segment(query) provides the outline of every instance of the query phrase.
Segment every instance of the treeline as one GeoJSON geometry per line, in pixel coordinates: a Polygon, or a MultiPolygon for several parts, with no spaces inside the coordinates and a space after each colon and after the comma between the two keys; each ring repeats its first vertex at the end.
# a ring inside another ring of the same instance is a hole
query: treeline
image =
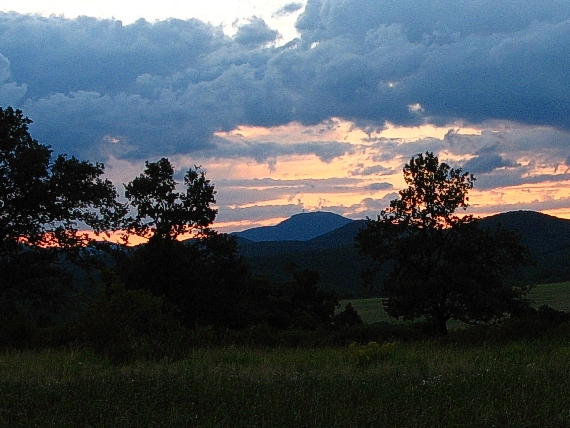
{"type": "Polygon", "coordinates": [[[290,281],[275,283],[252,275],[248,266],[238,254],[236,239],[210,229],[218,212],[213,207],[216,191],[201,169],[195,166],[186,172],[182,183],[175,182],[173,165],[166,158],[146,163],[145,171],[124,186],[126,202],[119,202],[117,189],[104,177],[104,165],[61,155],[52,160],[52,150],[32,138],[28,131],[29,120],[18,110],[0,108],[0,343],[4,347],[50,346],[64,343],[90,346],[97,352],[115,359],[126,359],[141,355],[173,354],[185,348],[185,344],[207,331],[210,339],[231,332],[251,331],[255,327],[271,331],[337,329],[362,322],[351,306],[338,313],[339,303],[336,293],[320,290],[318,273],[288,266],[290,281]],[[87,227],[96,234],[122,233],[123,246],[102,242],[84,231],[87,227]],[[133,247],[126,245],[133,236],[145,238],[149,243],[133,247]]]}

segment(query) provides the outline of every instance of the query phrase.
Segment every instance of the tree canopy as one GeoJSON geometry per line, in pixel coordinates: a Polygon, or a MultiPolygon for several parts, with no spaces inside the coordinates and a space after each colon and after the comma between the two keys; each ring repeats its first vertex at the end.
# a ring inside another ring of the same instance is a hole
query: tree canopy
{"type": "Polygon", "coordinates": [[[205,174],[199,167],[190,168],[184,176],[185,192],[177,192],[176,188],[178,184],[174,179],[174,168],[168,159],[163,158],[156,162],[146,162],[146,168],[144,172],[125,186],[125,194],[131,205],[137,209],[136,215],[127,221],[126,227],[127,231],[126,238],[131,234],[146,238],[174,240],[182,234],[194,231],[204,230],[213,222],[217,214],[217,210],[209,206],[215,202],[215,193],[214,186],[206,179],[205,174]]]}
{"type": "Polygon", "coordinates": [[[371,258],[372,264],[364,273],[365,282],[370,283],[383,265],[389,268],[382,281],[383,305],[390,316],[409,320],[420,318],[430,320],[441,334],[447,333],[447,320],[454,319],[469,323],[488,322],[502,318],[524,303],[529,287],[509,284],[505,277],[513,267],[530,264],[528,250],[521,245],[519,235],[499,227],[493,230],[479,228],[477,220],[470,215],[458,216],[455,211],[468,208],[468,193],[473,187],[475,179],[471,174],[443,163],[431,152],[414,156],[403,170],[407,188],[399,192],[400,198],[390,201],[390,206],[381,212],[376,220],[371,220],[356,236],[355,243],[361,254],[371,258]]]}
{"type": "Polygon", "coordinates": [[[64,155],[57,156],[55,160],[51,160],[52,150],[31,137],[28,131],[28,125],[32,123],[21,111],[10,108],[0,109],[0,255],[4,257],[17,251],[19,243],[25,243],[42,246],[55,245],[65,247],[85,243],[87,236],[79,230],[89,227],[97,233],[109,231],[116,225],[126,209],[116,201],[117,192],[109,180],[101,178],[104,173],[104,166],[100,163],[94,164],[64,155]]]}

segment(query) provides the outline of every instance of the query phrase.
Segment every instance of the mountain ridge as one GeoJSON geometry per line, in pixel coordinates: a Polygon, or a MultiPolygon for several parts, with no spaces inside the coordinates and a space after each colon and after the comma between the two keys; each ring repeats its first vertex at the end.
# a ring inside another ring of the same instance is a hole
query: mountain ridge
{"type": "Polygon", "coordinates": [[[354,221],[332,212],[318,211],[315,212],[303,213],[296,214],[274,226],[263,226],[249,229],[239,232],[232,233],[232,235],[255,242],[288,241],[309,241],[317,237],[328,233],[336,229],[354,221]]]}

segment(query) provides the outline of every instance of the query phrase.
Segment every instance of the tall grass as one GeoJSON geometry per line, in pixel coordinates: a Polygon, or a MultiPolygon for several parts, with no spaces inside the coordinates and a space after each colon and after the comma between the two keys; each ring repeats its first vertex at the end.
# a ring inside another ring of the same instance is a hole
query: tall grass
{"type": "Polygon", "coordinates": [[[263,427],[568,427],[570,421],[570,344],[560,340],[470,347],[434,342],[355,345],[336,349],[260,349],[226,348],[194,350],[185,360],[138,363],[117,368],[86,352],[59,351],[13,352],[0,355],[0,425],[14,427],[140,426],[263,427]]]}

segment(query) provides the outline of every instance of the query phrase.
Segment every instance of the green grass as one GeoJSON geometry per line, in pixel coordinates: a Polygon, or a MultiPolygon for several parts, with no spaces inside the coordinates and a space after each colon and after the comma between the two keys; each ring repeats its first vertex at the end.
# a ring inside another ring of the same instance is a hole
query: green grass
{"type": "MultiPolygon", "coordinates": [[[[570,427],[570,325],[564,325],[537,341],[504,342],[459,340],[438,340],[408,343],[372,343],[335,348],[303,349],[256,349],[236,347],[197,349],[180,361],[138,362],[118,367],[86,351],[55,350],[8,352],[0,353],[0,427],[330,427],[570,427]],[[462,343],[486,343],[482,345],[468,345],[462,343]]],[[[569,310],[568,283],[538,285],[530,296],[537,306],[547,304],[558,309],[569,310]]],[[[367,323],[388,318],[378,318],[380,299],[363,299],[352,301],[367,323]]]]}
{"type": "MultiPolygon", "coordinates": [[[[530,292],[529,297],[537,308],[543,305],[547,305],[557,310],[570,311],[570,282],[560,282],[562,283],[544,284],[538,285],[530,292]]],[[[349,301],[350,301],[361,317],[365,324],[369,324],[377,322],[394,322],[394,320],[388,316],[382,307],[381,298],[368,298],[366,299],[357,299],[341,301],[342,307],[349,301]]]]}
{"type": "Polygon", "coordinates": [[[570,427],[570,346],[566,343],[516,343],[508,345],[467,348],[433,343],[371,345],[333,349],[284,349],[262,350],[234,348],[197,350],[180,362],[139,363],[117,368],[86,353],[55,351],[7,353],[0,355],[0,425],[10,427],[107,427],[111,426],[134,427],[146,426],[247,427],[570,427]]]}
{"type": "Polygon", "coordinates": [[[557,310],[570,311],[570,282],[559,282],[561,283],[544,284],[536,286],[530,293],[530,298],[534,302],[536,307],[543,305],[547,305],[557,310]]]}

